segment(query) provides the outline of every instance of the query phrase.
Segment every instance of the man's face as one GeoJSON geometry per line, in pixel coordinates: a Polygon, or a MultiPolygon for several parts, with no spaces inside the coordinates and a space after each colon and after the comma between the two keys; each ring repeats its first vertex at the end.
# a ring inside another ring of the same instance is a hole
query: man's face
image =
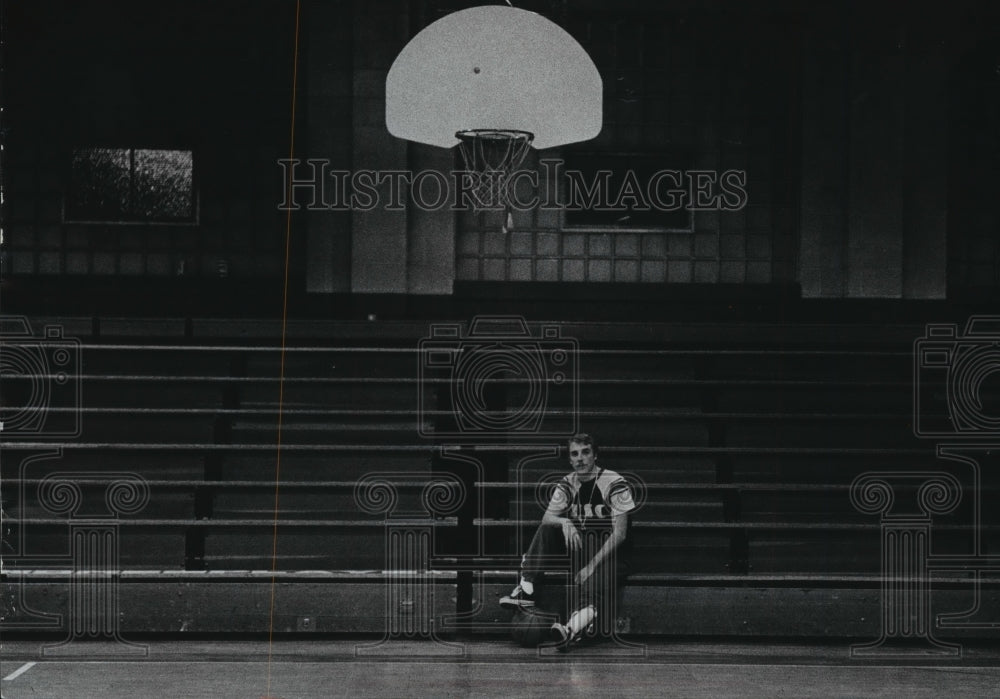
{"type": "Polygon", "coordinates": [[[596,457],[592,445],[571,441],[569,444],[569,457],[571,466],[573,469],[582,480],[588,480],[596,475],[596,457]]]}

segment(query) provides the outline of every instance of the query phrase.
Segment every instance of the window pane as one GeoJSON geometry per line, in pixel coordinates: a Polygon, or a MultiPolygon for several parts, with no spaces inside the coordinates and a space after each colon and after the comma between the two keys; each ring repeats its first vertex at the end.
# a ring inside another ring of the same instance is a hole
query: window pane
{"type": "Polygon", "coordinates": [[[194,222],[196,213],[193,183],[193,155],[192,151],[140,149],[83,148],[73,152],[70,186],[66,200],[65,211],[67,220],[82,222],[194,222]]]}
{"type": "Polygon", "coordinates": [[[66,207],[66,217],[75,220],[108,221],[123,220],[130,208],[130,174],[129,151],[125,149],[77,149],[73,155],[71,173],[71,188],[66,207]]]}
{"type": "Polygon", "coordinates": [[[193,216],[193,159],[191,151],[155,150],[135,150],[135,204],[133,213],[136,218],[147,220],[190,220],[193,216]]]}

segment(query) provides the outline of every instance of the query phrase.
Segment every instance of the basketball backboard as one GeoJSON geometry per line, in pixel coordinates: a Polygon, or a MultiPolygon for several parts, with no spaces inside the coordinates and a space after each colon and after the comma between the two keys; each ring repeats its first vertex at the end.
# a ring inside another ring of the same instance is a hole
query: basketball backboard
{"type": "Polygon", "coordinates": [[[592,139],[599,134],[602,124],[602,79],[589,55],[570,34],[548,19],[533,12],[505,6],[482,6],[451,13],[425,28],[404,47],[389,70],[386,85],[386,125],[391,134],[402,139],[448,148],[457,145],[456,131],[472,129],[500,129],[529,131],[534,135],[532,146],[541,149],[592,139]]]}

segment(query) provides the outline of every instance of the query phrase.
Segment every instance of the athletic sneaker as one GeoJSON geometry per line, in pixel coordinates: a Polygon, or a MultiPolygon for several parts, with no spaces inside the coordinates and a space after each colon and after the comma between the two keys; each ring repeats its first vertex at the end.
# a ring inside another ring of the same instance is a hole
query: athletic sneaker
{"type": "Polygon", "coordinates": [[[516,609],[531,608],[535,607],[534,595],[526,593],[519,583],[510,594],[501,598],[499,603],[502,608],[511,609],[516,609]]]}
{"type": "Polygon", "coordinates": [[[585,634],[592,634],[596,625],[593,622],[587,627],[583,631],[573,634],[568,625],[564,625],[557,622],[553,624],[550,630],[550,639],[556,643],[556,648],[561,651],[567,651],[570,646],[578,644],[581,642],[585,634]]]}
{"type": "Polygon", "coordinates": [[[553,624],[550,630],[550,639],[556,643],[556,648],[561,651],[566,651],[572,643],[576,640],[568,626],[557,622],[553,624]]]}

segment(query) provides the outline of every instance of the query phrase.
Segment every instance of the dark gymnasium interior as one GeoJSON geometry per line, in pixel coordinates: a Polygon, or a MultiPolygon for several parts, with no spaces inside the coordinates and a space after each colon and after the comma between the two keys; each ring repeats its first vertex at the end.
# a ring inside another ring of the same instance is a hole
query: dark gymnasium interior
{"type": "MultiPolygon", "coordinates": [[[[503,212],[424,210],[404,195],[401,206],[315,206],[315,191],[287,180],[309,177],[308,158],[331,171],[457,169],[457,152],[398,139],[385,130],[385,75],[405,44],[432,21],[475,4],[450,0],[182,0],[171,2],[36,0],[2,6],[2,398],[2,638],[37,648],[118,648],[153,642],[416,642],[401,660],[454,644],[509,646],[509,616],[496,603],[514,582],[523,542],[538,523],[553,474],[566,472],[565,438],[577,430],[595,435],[603,464],[629,476],[641,500],[630,525],[630,565],[615,619],[604,620],[605,651],[684,642],[837,647],[837,663],[915,657],[958,663],[995,646],[1000,619],[997,451],[1000,441],[1000,6],[992,2],[593,0],[514,2],[563,26],[591,56],[603,80],[603,129],[590,141],[528,154],[543,188],[565,186],[539,163],[554,158],[588,177],[599,170],[745,172],[742,205],[615,213],[553,206],[503,212]],[[443,345],[448,352],[502,346],[529,359],[466,393],[454,390],[459,365],[431,360],[443,345]],[[469,401],[494,415],[535,409],[538,418],[502,432],[464,417],[469,401]]],[[[10,698],[36,669],[2,687],[10,698]]]]}

